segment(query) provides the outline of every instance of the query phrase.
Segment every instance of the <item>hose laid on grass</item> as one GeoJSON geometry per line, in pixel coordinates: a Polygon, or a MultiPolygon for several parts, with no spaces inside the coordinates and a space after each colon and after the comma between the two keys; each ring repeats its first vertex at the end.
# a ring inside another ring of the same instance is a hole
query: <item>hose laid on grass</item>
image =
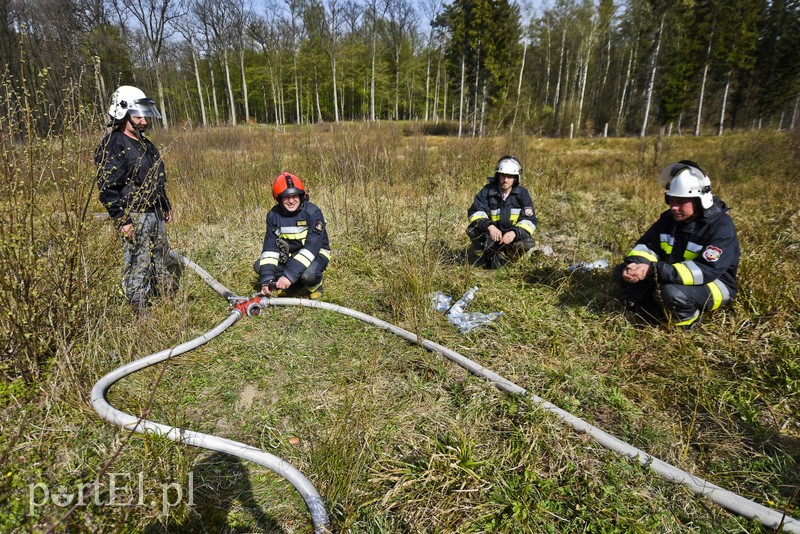
{"type": "MultiPolygon", "coordinates": [[[[305,500],[312,518],[315,533],[320,534],[329,532],[329,523],[327,511],[318,492],[311,483],[299,470],[280,458],[252,446],[216,436],[156,423],[118,410],[108,403],[105,396],[109,388],[117,381],[139,370],[164,361],[194,349],[213,339],[242,318],[242,312],[234,308],[227,318],[218,325],[199,337],[171,348],[147,356],[122,366],[107,374],[94,385],[91,394],[92,406],[101,417],[123,428],[141,433],[153,433],[177,442],[228,454],[251,461],[268,468],[284,478],[295,487],[305,500]]],[[[203,280],[222,296],[229,299],[237,297],[201,268],[183,256],[173,251],[171,255],[199,274],[203,280]]]]}
{"type": "Polygon", "coordinates": [[[276,305],[291,306],[302,306],[332,311],[355,318],[383,329],[433,352],[439,353],[468,371],[493,383],[501,390],[514,394],[527,395],[535,404],[559,418],[577,431],[586,433],[605,448],[648,467],[665,479],[685,486],[697,494],[707,497],[725,509],[749,519],[754,519],[771,529],[782,528],[784,532],[800,533],[800,521],[781,512],[764,506],[724,489],[665,462],[611,435],[532,393],[469,359],[443,346],[420,337],[413,333],[364,313],[334,304],[314,300],[291,298],[265,298],[261,299],[262,306],[276,305]]]}

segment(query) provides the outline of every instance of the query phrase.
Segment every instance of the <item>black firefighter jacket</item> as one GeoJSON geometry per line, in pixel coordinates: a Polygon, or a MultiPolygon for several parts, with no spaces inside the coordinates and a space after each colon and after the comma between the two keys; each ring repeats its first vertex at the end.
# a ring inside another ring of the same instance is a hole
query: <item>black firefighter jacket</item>
{"type": "Polygon", "coordinates": [[[658,282],[663,284],[698,285],[709,284],[719,279],[727,288],[732,299],[737,292],[736,279],[740,255],[740,248],[733,222],[727,212],[729,208],[719,197],[714,197],[714,204],[709,209],[704,209],[701,215],[687,222],[676,222],[669,210],[662,213],[660,217],[637,242],[625,259],[625,263],[650,263],[654,265],[658,282]]]}
{"type": "Polygon", "coordinates": [[[259,269],[260,283],[264,284],[277,278],[280,255],[277,239],[281,239],[288,243],[290,256],[281,274],[293,283],[297,282],[303,273],[319,255],[330,258],[330,248],[325,219],[320,209],[308,200],[302,202],[301,206],[293,213],[288,212],[278,203],[268,213],[266,219],[266,229],[259,269]]]}
{"type": "Polygon", "coordinates": [[[527,189],[519,185],[514,186],[504,200],[500,191],[493,180],[482,188],[476,196],[467,213],[469,222],[485,232],[490,225],[494,225],[504,233],[510,230],[514,230],[518,238],[522,238],[524,232],[532,236],[536,227],[537,221],[532,199],[527,189]]]}
{"type": "Polygon", "coordinates": [[[103,138],[95,153],[95,161],[98,166],[97,183],[99,191],[99,198],[118,228],[130,222],[129,214],[135,212],[158,212],[165,213],[172,208],[166,192],[166,172],[158,150],[154,144],[143,136],[142,142],[132,139],[117,129],[103,138]]]}

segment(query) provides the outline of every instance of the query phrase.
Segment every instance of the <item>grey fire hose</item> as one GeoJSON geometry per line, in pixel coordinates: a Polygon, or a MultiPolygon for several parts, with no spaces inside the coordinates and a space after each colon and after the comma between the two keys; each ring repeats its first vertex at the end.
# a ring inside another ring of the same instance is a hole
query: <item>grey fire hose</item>
{"type": "MultiPolygon", "coordinates": [[[[327,511],[318,492],[307,478],[298,470],[280,458],[254,447],[224,438],[156,423],[121,411],[110,405],[105,398],[108,389],[117,381],[141,369],[164,361],[194,349],[213,339],[242,318],[243,314],[242,310],[234,308],[226,319],[218,325],[204,334],[192,340],[134,361],[118,368],[101,378],[94,386],[91,393],[92,405],[96,412],[106,420],[126,429],[141,433],[154,433],[174,441],[210,450],[221,452],[252,461],[269,469],[281,476],[294,486],[304,499],[311,515],[315,533],[320,534],[329,532],[329,520],[327,511]]],[[[221,295],[229,300],[242,300],[214,279],[204,270],[186,258],[172,251],[171,255],[198,273],[205,282],[221,295]]],[[[248,307],[248,313],[257,311],[248,307]]]]}
{"type": "MultiPolygon", "coordinates": [[[[439,353],[468,371],[491,382],[502,391],[528,396],[536,405],[556,416],[577,431],[586,433],[605,448],[648,467],[667,480],[684,485],[694,492],[710,499],[729,511],[750,519],[755,519],[771,529],[781,528],[787,532],[800,533],[800,521],[783,513],[764,506],[722,488],[658,459],[588,423],[452,350],[416,335],[411,332],[364,313],[330,303],[306,299],[260,298],[260,306],[302,306],[332,311],[372,324],[433,352],[439,353]]],[[[304,497],[311,513],[316,532],[326,532],[328,528],[327,513],[319,495],[307,479],[297,470],[282,460],[252,447],[222,438],[174,428],[142,420],[111,407],[104,399],[105,392],[114,382],[140,369],[193,349],[214,338],[242,317],[242,312],[235,308],[225,321],[202,336],[174,348],[138,360],[116,370],[102,378],[92,389],[92,403],[96,411],[106,419],[126,428],[134,428],[137,432],[155,431],[177,441],[227,453],[254,461],[284,476],[304,497]]],[[[230,301],[240,299],[200,267],[172,250],[171,255],[196,272],[219,294],[230,301]]]]}
{"type": "Polygon", "coordinates": [[[491,382],[501,390],[514,394],[527,395],[535,404],[554,415],[577,431],[586,433],[605,448],[651,469],[663,478],[672,482],[684,485],[697,494],[707,497],[729,511],[750,519],[754,519],[771,529],[782,528],[784,532],[800,533],[800,521],[779,511],[766,507],[713,484],[663,461],[613,436],[543,399],[469,359],[443,346],[415,335],[411,332],[366,314],[342,306],[314,300],[291,298],[264,298],[260,301],[265,308],[270,305],[295,306],[304,306],[332,311],[355,318],[383,329],[433,352],[439,353],[468,371],[491,382]]]}

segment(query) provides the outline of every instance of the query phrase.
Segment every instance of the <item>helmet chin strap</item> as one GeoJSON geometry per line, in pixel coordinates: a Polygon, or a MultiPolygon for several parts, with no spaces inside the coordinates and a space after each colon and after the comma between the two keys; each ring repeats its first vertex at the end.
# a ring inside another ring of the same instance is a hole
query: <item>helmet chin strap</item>
{"type": "Polygon", "coordinates": [[[127,119],[133,130],[138,140],[142,143],[144,142],[143,139],[141,131],[133,121],[131,116],[130,113],[126,113],[126,115],[127,119]]]}

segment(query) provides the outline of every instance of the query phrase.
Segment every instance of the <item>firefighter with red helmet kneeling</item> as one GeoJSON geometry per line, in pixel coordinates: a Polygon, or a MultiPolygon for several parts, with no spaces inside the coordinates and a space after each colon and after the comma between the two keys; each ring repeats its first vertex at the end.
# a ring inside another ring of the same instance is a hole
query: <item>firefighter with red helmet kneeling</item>
{"type": "Polygon", "coordinates": [[[471,264],[492,269],[499,267],[511,260],[517,259],[532,250],[534,243],[533,235],[537,221],[532,199],[527,189],[520,185],[521,165],[515,157],[506,155],[499,159],[493,176],[488,178],[488,182],[477,194],[467,213],[469,224],[466,230],[472,245],[468,252],[468,259],[471,264]]]}
{"type": "Polygon", "coordinates": [[[620,265],[615,268],[614,275],[621,287],[620,297],[626,309],[649,321],[667,322],[680,327],[693,327],[698,324],[702,314],[729,303],[737,293],[737,271],[740,258],[740,248],[734,225],[725,202],[712,194],[710,179],[699,165],[693,161],[685,160],[667,166],[661,171],[660,182],[665,189],[665,201],[669,207],[636,243],[620,265]]]}
{"type": "Polygon", "coordinates": [[[262,254],[253,267],[259,275],[259,284],[264,295],[271,295],[276,290],[281,290],[284,296],[305,296],[312,299],[321,299],[323,295],[323,272],[327,268],[331,254],[325,219],[321,210],[310,201],[302,180],[298,176],[284,171],[274,179],[272,191],[276,204],[266,215],[266,232],[263,243],[262,254]]]}

